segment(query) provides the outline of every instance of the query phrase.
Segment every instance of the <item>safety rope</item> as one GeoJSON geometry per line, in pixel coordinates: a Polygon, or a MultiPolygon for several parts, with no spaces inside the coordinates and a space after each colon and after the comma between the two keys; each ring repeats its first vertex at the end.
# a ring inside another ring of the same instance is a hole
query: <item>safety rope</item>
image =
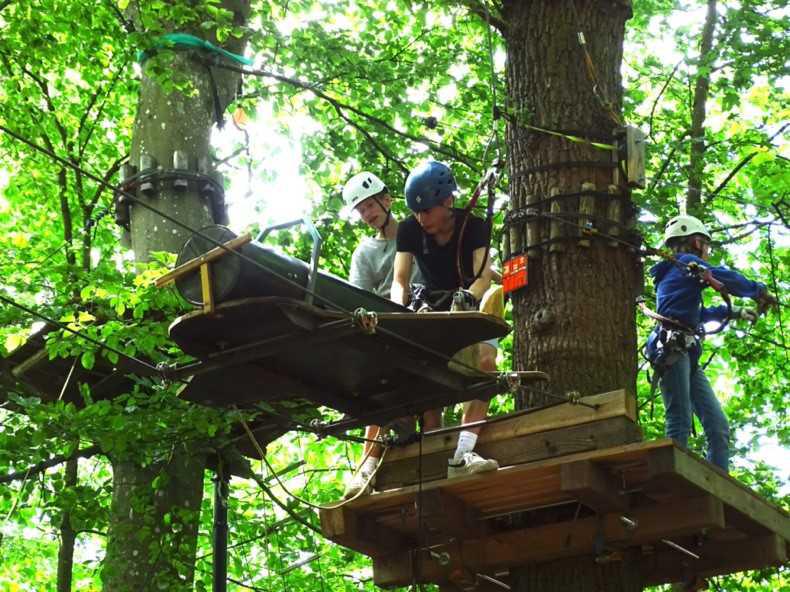
{"type": "MultiPolygon", "coordinates": [[[[384,442],[381,442],[382,452],[381,456],[373,472],[369,475],[360,491],[353,496],[336,504],[324,505],[315,504],[296,495],[285,485],[269,462],[265,450],[261,446],[243,416],[239,415],[239,419],[247,435],[256,451],[264,462],[278,484],[289,497],[308,507],[319,510],[328,510],[341,508],[357,499],[366,493],[368,487],[374,478],[384,461],[388,448],[384,442]]],[[[363,459],[359,466],[361,467],[370,456],[372,450],[372,446],[363,459]]]]}
{"type": "Polygon", "coordinates": [[[228,59],[234,62],[244,65],[253,65],[253,60],[242,55],[231,52],[220,47],[208,41],[187,33],[168,33],[157,38],[152,45],[150,49],[138,52],[137,59],[139,63],[143,64],[158,51],[163,50],[188,50],[199,49],[228,59]]]}

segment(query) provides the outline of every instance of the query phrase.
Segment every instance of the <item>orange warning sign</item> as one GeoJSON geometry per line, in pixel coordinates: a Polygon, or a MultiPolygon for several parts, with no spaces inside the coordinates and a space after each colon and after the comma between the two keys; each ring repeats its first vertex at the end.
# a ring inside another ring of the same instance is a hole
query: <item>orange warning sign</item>
{"type": "Polygon", "coordinates": [[[504,262],[503,271],[503,288],[505,293],[512,292],[526,286],[528,282],[528,260],[526,255],[517,255],[504,262]]]}

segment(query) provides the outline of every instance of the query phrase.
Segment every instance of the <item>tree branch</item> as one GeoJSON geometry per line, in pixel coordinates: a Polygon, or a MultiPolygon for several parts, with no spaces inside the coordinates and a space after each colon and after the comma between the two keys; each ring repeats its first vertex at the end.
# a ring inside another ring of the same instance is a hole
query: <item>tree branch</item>
{"type": "Polygon", "coordinates": [[[47,460],[38,463],[24,470],[0,476],[0,483],[8,483],[23,479],[27,476],[31,476],[43,473],[48,469],[73,459],[82,458],[89,458],[101,453],[101,449],[97,444],[92,446],[78,450],[70,455],[57,455],[47,460]]]}
{"type": "MultiPolygon", "coordinates": [[[[460,4],[467,8],[469,12],[479,17],[485,22],[493,26],[503,35],[507,33],[508,29],[507,23],[503,20],[499,14],[495,15],[493,11],[484,4],[485,0],[460,0],[460,4]]],[[[498,14],[500,9],[495,9],[498,14]]]]}
{"type": "Polygon", "coordinates": [[[480,171],[473,160],[451,148],[441,144],[424,136],[418,136],[399,130],[384,120],[378,117],[332,97],[319,89],[316,86],[297,79],[259,69],[249,69],[223,63],[211,65],[243,74],[273,79],[310,92],[331,104],[334,108],[349,111],[383,128],[388,131],[415,142],[421,143],[430,147],[436,152],[462,163],[472,170],[479,173],[480,171]]]}
{"type": "MultiPolygon", "coordinates": [[[[741,160],[709,196],[706,196],[706,200],[710,200],[716,197],[726,186],[739,171],[761,151],[754,151],[741,160]]],[[[766,143],[770,143],[788,127],[790,123],[785,123],[775,134],[770,137],[766,143]]]]}

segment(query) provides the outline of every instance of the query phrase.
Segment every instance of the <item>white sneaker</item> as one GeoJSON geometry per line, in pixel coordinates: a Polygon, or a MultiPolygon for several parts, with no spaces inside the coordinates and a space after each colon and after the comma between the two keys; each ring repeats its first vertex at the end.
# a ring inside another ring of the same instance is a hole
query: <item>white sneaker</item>
{"type": "Polygon", "coordinates": [[[362,495],[366,495],[372,493],[372,487],[371,482],[373,481],[370,474],[359,470],[347,484],[343,497],[345,499],[349,499],[359,494],[364,489],[362,495]]]}
{"type": "Polygon", "coordinates": [[[470,451],[463,454],[461,461],[456,463],[451,459],[448,460],[448,470],[447,477],[451,478],[459,476],[478,473],[482,472],[493,471],[499,468],[498,462],[493,459],[485,459],[473,451],[470,451]]]}

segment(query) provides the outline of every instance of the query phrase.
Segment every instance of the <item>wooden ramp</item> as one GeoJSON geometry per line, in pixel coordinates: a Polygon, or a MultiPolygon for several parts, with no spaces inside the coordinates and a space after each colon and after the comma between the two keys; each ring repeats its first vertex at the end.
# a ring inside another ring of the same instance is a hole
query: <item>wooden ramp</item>
{"type": "MultiPolygon", "coordinates": [[[[786,561],[790,527],[788,515],[704,460],[677,447],[671,440],[639,442],[601,448],[613,435],[594,438],[592,434],[609,433],[629,437],[623,425],[631,411],[616,392],[599,398],[607,401],[595,410],[561,406],[489,426],[490,438],[481,433],[479,450],[498,448],[514,464],[490,473],[447,480],[428,470],[426,475],[433,480],[382,491],[360,498],[340,508],[321,510],[322,529],[329,539],[373,557],[374,581],[381,587],[405,586],[417,580],[439,584],[443,590],[497,590],[491,579],[508,585],[511,568],[565,558],[602,562],[622,560],[624,553],[638,557],[646,586],[782,564],[786,561]],[[542,415],[551,416],[555,430],[535,431],[542,415]],[[582,420],[578,425],[561,425],[577,411],[582,420]],[[545,444],[541,460],[530,460],[541,456],[537,442],[542,438],[545,444]]],[[[416,472],[419,459],[408,450],[395,450],[380,471],[386,485],[411,480],[410,471],[416,472]]],[[[425,465],[440,450],[446,464],[449,444],[443,434],[423,443],[425,465]]]]}

